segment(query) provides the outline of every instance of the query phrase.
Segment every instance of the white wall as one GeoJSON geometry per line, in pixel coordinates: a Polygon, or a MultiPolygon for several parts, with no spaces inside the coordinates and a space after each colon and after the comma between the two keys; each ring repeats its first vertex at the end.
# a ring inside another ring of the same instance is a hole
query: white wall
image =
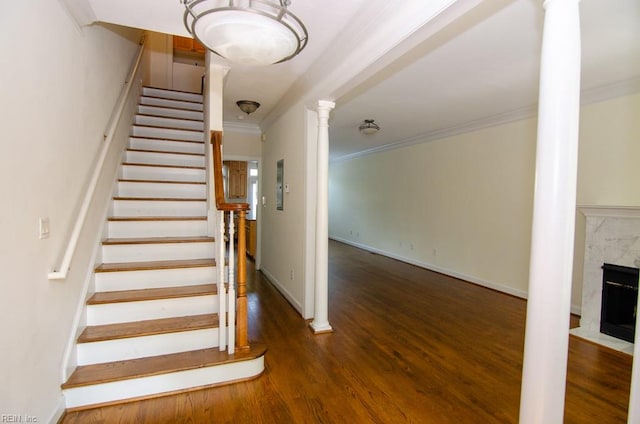
{"type": "Polygon", "coordinates": [[[224,150],[225,160],[256,160],[262,156],[262,148],[261,133],[258,131],[250,131],[239,129],[233,129],[233,126],[225,126],[224,135],[224,150]]]}
{"type": "Polygon", "coordinates": [[[266,196],[266,205],[261,212],[262,227],[261,238],[261,269],[280,290],[294,307],[304,316],[310,314],[305,309],[305,246],[306,242],[305,219],[306,206],[305,175],[306,153],[305,107],[298,104],[283,115],[266,131],[266,140],[262,145],[262,163],[261,172],[262,196],[266,196]],[[276,162],[284,158],[284,182],[289,184],[290,192],[284,194],[284,207],[282,211],[276,210],[276,162]]]}
{"type": "Polygon", "coordinates": [[[177,62],[173,62],[172,67],[172,84],[171,88],[175,90],[196,93],[201,93],[202,89],[202,77],[205,73],[205,69],[204,66],[200,66],[193,64],[188,64],[177,62]]]}
{"type": "Polygon", "coordinates": [[[533,197],[535,137],[535,121],[528,120],[444,139],[332,164],[330,168],[330,237],[374,248],[386,254],[447,273],[519,294],[526,292],[533,197]]]}
{"type": "MultiPolygon", "coordinates": [[[[527,291],[535,159],[536,119],[528,119],[461,135],[332,164],[330,171],[330,236],[414,263],[520,296],[525,296],[527,291]]],[[[640,205],[640,192],[637,188],[640,170],[636,163],[640,153],[639,137],[640,95],[635,95],[583,107],[581,119],[578,203],[632,205],[640,205]]],[[[573,297],[574,311],[580,306],[583,245],[577,245],[573,297]]],[[[576,241],[584,244],[584,221],[578,217],[576,241]]]]}
{"type": "MultiPolygon", "coordinates": [[[[0,118],[0,182],[5,201],[0,213],[1,243],[0,266],[4,273],[0,285],[0,310],[4,311],[0,324],[3,341],[0,365],[0,414],[26,414],[37,417],[38,422],[48,422],[62,407],[60,387],[64,353],[83,285],[92,265],[89,261],[95,247],[81,241],[66,281],[49,281],[46,276],[58,262],[70,231],[97,153],[101,146],[106,125],[138,46],[140,31],[100,25],[79,28],[59,1],[33,0],[28,2],[10,2],[4,5],[0,20],[0,40],[1,62],[0,91],[2,100],[0,118]],[[38,240],[38,220],[40,216],[50,217],[51,238],[38,240]],[[22,27],[26,21],[31,22],[27,31],[22,27]]],[[[88,222],[89,227],[96,226],[96,222],[88,222]]]]}

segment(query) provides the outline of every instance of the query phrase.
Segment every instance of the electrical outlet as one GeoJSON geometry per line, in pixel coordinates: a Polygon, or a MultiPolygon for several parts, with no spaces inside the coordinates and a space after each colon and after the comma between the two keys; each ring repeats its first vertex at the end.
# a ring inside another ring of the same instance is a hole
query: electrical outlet
{"type": "Polygon", "coordinates": [[[49,238],[50,228],[49,218],[47,217],[40,217],[39,220],[39,237],[40,239],[49,238]]]}

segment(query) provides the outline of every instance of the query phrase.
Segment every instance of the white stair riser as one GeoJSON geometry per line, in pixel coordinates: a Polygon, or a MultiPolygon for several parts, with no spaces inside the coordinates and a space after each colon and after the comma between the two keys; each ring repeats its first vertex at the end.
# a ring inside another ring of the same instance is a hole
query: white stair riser
{"type": "Polygon", "coordinates": [[[146,166],[126,165],[122,167],[122,178],[127,179],[142,179],[149,180],[172,181],[190,181],[205,182],[205,169],[172,168],[146,166]]]}
{"type": "Polygon", "coordinates": [[[198,330],[161,334],[146,336],[77,344],[77,357],[79,366],[152,356],[182,352],[213,347],[217,346],[218,334],[218,328],[207,328],[198,330]]]}
{"type": "Polygon", "coordinates": [[[131,262],[160,261],[165,260],[182,260],[193,259],[214,258],[215,242],[195,242],[193,243],[169,243],[155,244],[103,245],[102,250],[102,261],[105,263],[116,262],[114,263],[131,262]]]}
{"type": "Polygon", "coordinates": [[[135,182],[122,181],[118,183],[118,196],[125,197],[161,197],[184,198],[206,198],[206,185],[202,184],[187,184],[165,183],[157,183],[135,182]]]}
{"type": "Polygon", "coordinates": [[[136,221],[109,221],[108,226],[108,234],[110,238],[124,238],[147,237],[179,237],[202,236],[207,234],[207,220],[195,220],[193,221],[146,221],[142,222],[136,221]]]}
{"type": "Polygon", "coordinates": [[[204,138],[204,132],[173,129],[160,128],[150,127],[134,126],[132,132],[132,136],[180,140],[194,141],[203,142],[204,138]]]}
{"type": "Polygon", "coordinates": [[[186,141],[164,140],[153,138],[131,137],[129,139],[129,147],[133,149],[150,150],[157,150],[163,152],[194,153],[204,154],[204,143],[200,142],[186,141]]]}
{"type": "Polygon", "coordinates": [[[185,286],[204,284],[213,284],[216,280],[215,266],[209,267],[186,268],[174,269],[151,270],[139,271],[105,272],[95,273],[95,291],[102,292],[158,288],[185,286]]]}
{"type": "Polygon", "coordinates": [[[205,146],[204,143],[185,142],[166,140],[150,139],[131,137],[129,144],[132,149],[152,150],[172,152],[195,153],[203,154],[205,146]]]}
{"type": "Polygon", "coordinates": [[[140,104],[145,105],[165,107],[199,111],[203,111],[203,107],[202,103],[165,99],[148,96],[143,96],[140,100],[140,104]]]}
{"type": "Polygon", "coordinates": [[[217,295],[207,295],[186,297],[129,302],[95,305],[88,305],[86,310],[87,314],[87,325],[102,325],[146,320],[167,318],[205,314],[217,313],[217,295]]]}
{"type": "Polygon", "coordinates": [[[167,393],[195,387],[202,387],[220,383],[245,380],[260,375],[264,369],[264,355],[252,360],[225,364],[159,375],[82,387],[67,389],[63,391],[67,408],[71,408],[140,397],[152,396],[156,394],[167,393]]]}
{"type": "Polygon", "coordinates": [[[173,201],[119,200],[113,200],[113,216],[118,217],[162,216],[164,217],[173,216],[205,216],[207,213],[207,208],[206,201],[173,201]]]}
{"type": "Polygon", "coordinates": [[[202,103],[204,97],[200,94],[194,93],[181,92],[157,88],[147,87],[143,87],[142,96],[151,96],[159,98],[180,100],[192,102],[197,102],[202,103]]]}
{"type": "Polygon", "coordinates": [[[177,166],[192,166],[205,167],[205,160],[204,156],[188,154],[167,153],[145,152],[128,150],[126,153],[126,162],[133,163],[155,164],[177,166]]]}
{"type": "Polygon", "coordinates": [[[204,118],[203,112],[186,110],[182,109],[176,109],[163,107],[159,107],[143,105],[138,105],[138,114],[159,116],[173,118],[193,120],[198,120],[202,121],[204,118]]]}
{"type": "Polygon", "coordinates": [[[135,124],[139,125],[148,126],[168,128],[183,129],[202,131],[204,130],[204,125],[202,121],[198,121],[172,118],[142,115],[136,115],[135,120],[135,124]]]}

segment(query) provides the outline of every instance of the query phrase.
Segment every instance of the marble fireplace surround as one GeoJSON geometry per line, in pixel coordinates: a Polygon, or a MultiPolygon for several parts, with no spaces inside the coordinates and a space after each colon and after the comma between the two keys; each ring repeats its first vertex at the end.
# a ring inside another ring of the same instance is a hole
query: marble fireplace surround
{"type": "Polygon", "coordinates": [[[572,334],[629,354],[633,354],[634,344],[600,333],[600,319],[602,296],[602,271],[601,267],[605,262],[617,265],[640,268],[640,207],[618,206],[578,206],[578,210],[586,216],[586,233],[581,312],[580,327],[570,330],[572,334]]]}

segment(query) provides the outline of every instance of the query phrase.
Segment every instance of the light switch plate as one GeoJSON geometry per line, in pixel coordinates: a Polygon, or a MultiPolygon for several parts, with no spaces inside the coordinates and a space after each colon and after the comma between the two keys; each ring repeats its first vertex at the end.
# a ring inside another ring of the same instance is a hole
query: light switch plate
{"type": "Polygon", "coordinates": [[[40,217],[39,220],[39,237],[40,239],[49,238],[50,228],[49,218],[47,217],[40,217]]]}

